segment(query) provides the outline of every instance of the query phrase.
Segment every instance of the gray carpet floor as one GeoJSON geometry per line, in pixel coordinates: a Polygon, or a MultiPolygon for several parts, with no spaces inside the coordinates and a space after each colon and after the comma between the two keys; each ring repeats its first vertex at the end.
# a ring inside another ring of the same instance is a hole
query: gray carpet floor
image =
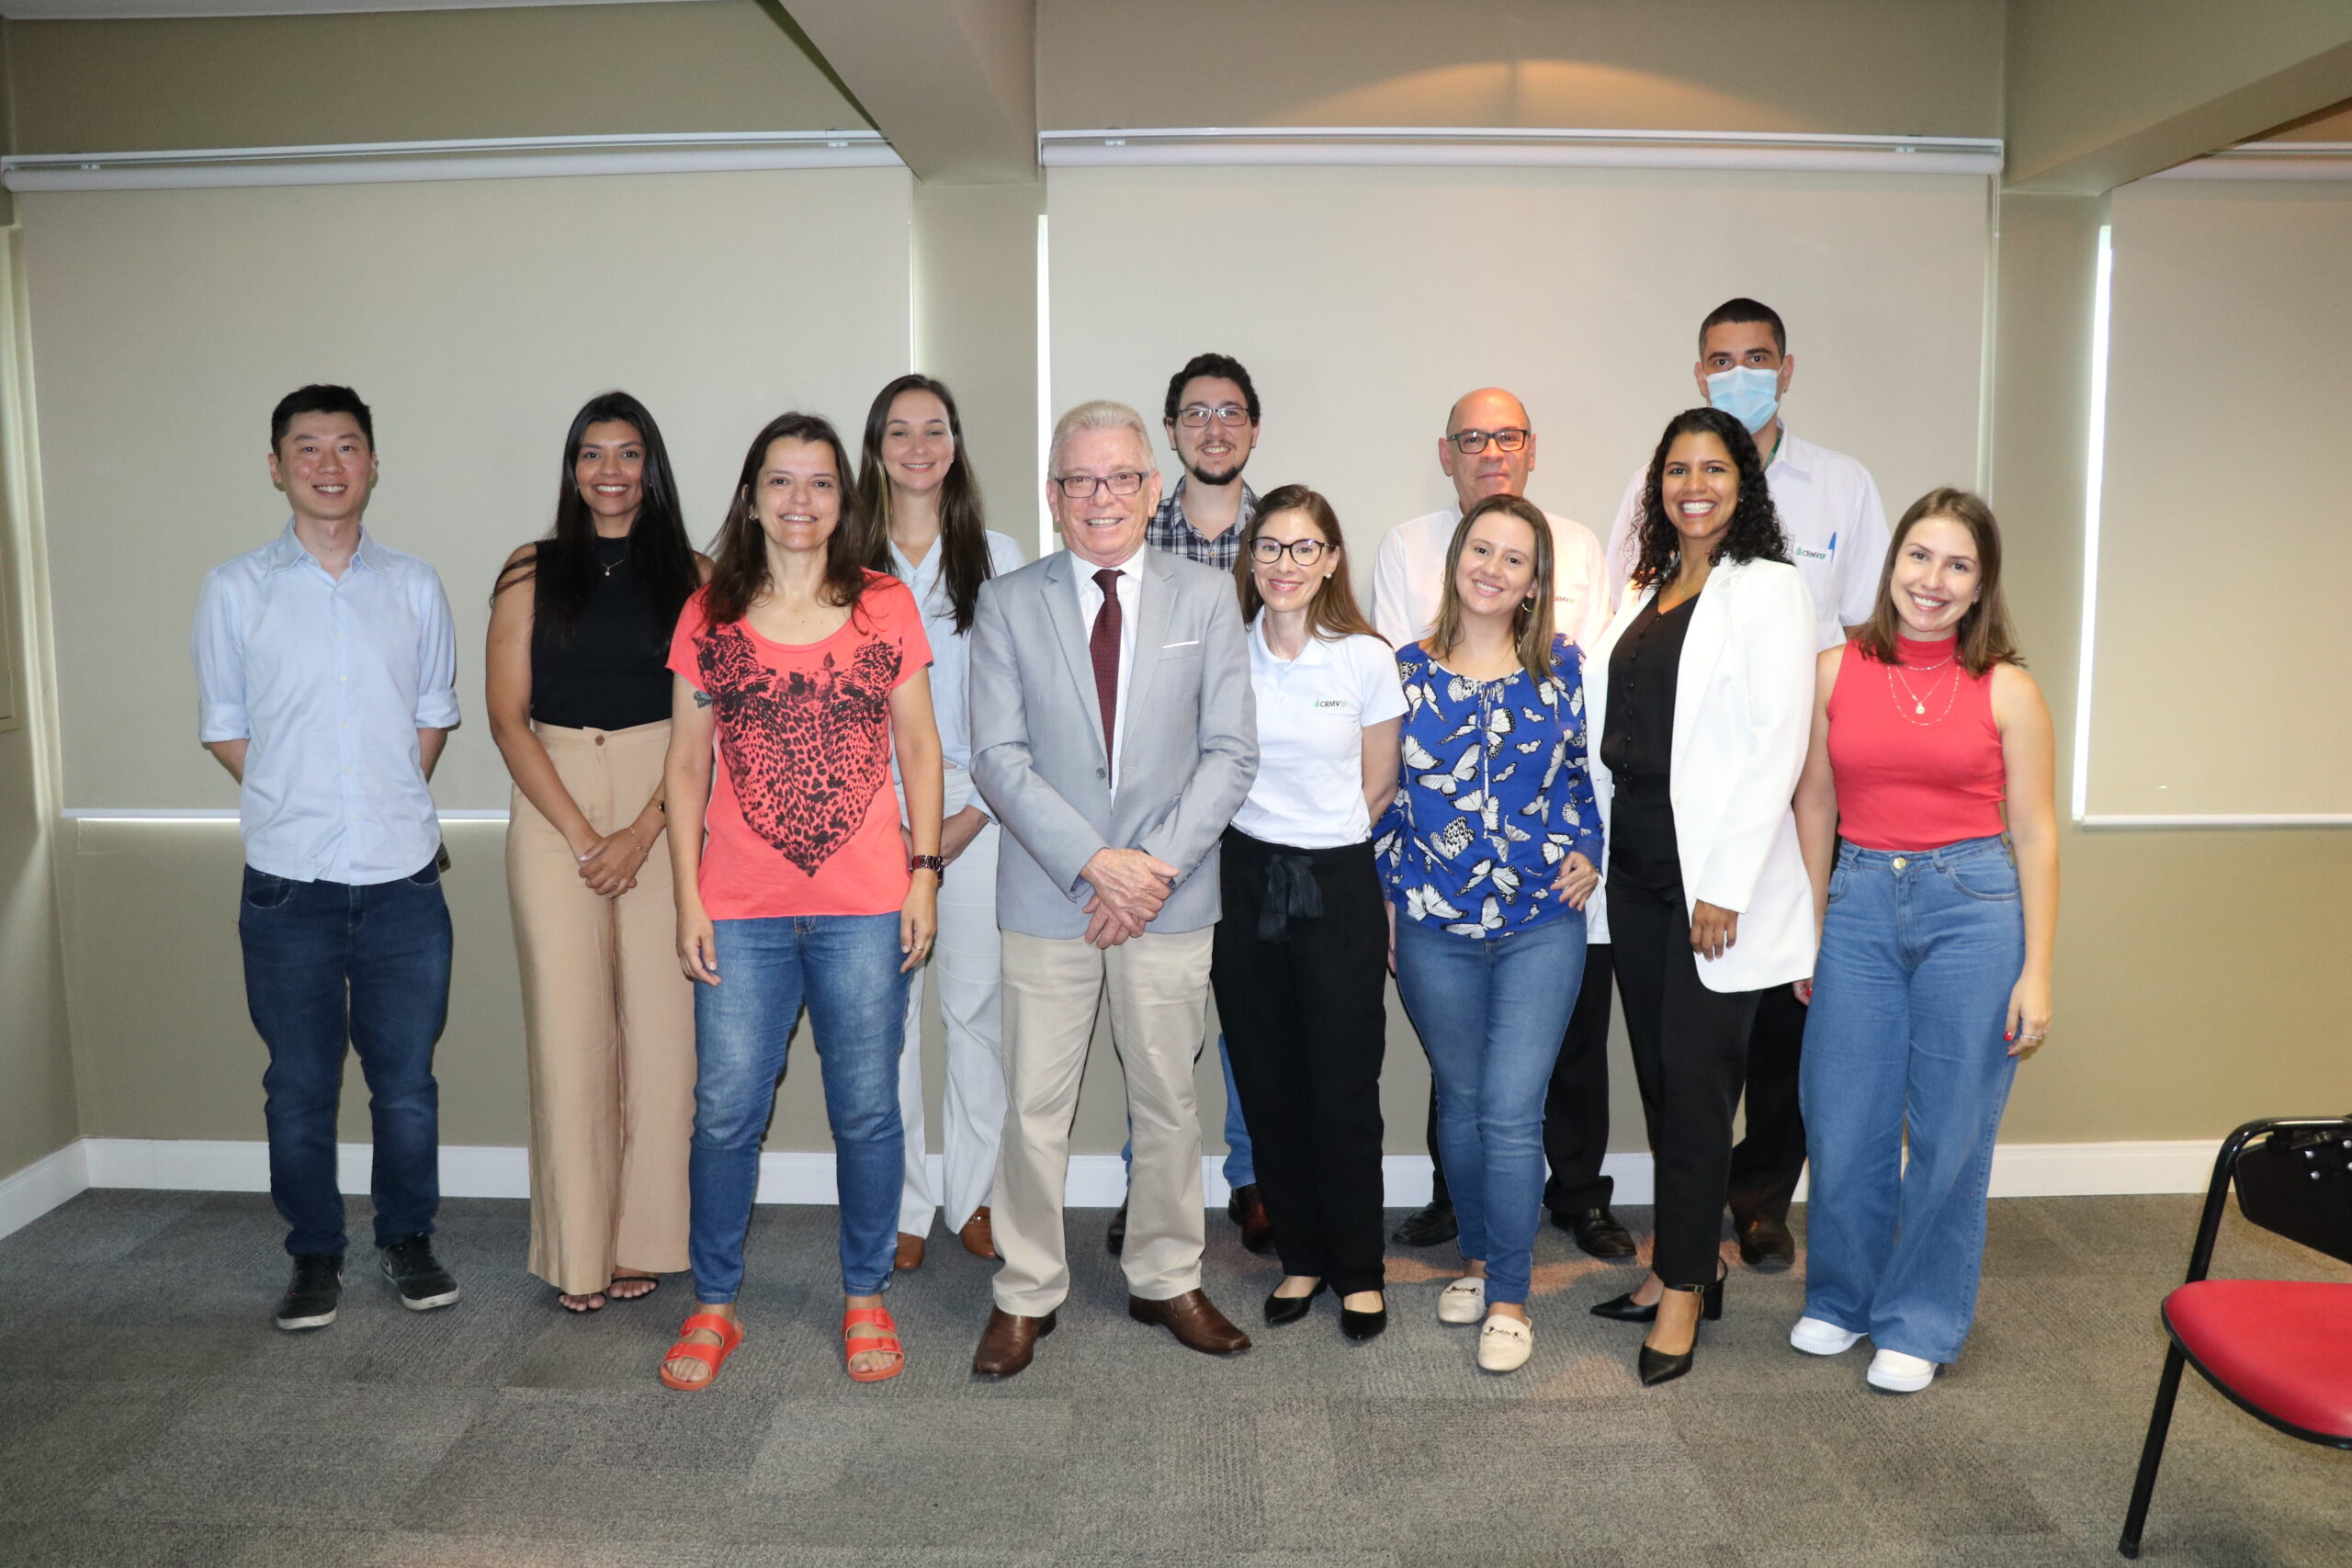
{"type": "MultiPolygon", "coordinates": [[[[1098,1212],[1073,1212],[1074,1296],[1031,1371],[1001,1385],[976,1383],[966,1369],[988,1305],[987,1267],[943,1237],[891,1293],[911,1360],[897,1381],[855,1386],[841,1373],[831,1211],[763,1207],[752,1231],[746,1344],[707,1394],[665,1392],[654,1368],[688,1301],[683,1277],[649,1300],[575,1319],[522,1270],[527,1213],[519,1201],[450,1201],[440,1244],[466,1294],[447,1312],[407,1314],[357,1251],[340,1320],[318,1334],[280,1335],[268,1321],[286,1268],[266,1198],[94,1190],[0,1243],[0,1562],[13,1568],[576,1564],[602,1568],[1350,1565],[2024,1565],[2109,1563],[2164,1346],[2154,1308],[2184,1266],[2196,1201],[2181,1197],[1996,1201],[1981,1313],[1965,1360],[1923,1395],[1874,1395],[1860,1381],[1867,1350],[1818,1361],[1786,1348],[1802,1276],[1733,1270],[1724,1321],[1708,1327],[1692,1376],[1645,1392],[1631,1370],[1640,1330],[1589,1318],[1584,1306],[1631,1285],[1636,1270],[1587,1260],[1548,1226],[1537,1248],[1534,1359],[1504,1379],[1475,1370],[1471,1334],[1433,1317],[1450,1251],[1391,1250],[1391,1330],[1363,1348],[1342,1341],[1329,1296],[1305,1323],[1266,1331],[1257,1309],[1276,1271],[1212,1215],[1207,1289],[1259,1341],[1247,1356],[1215,1361],[1128,1319],[1098,1212]]],[[[2214,1566],[2352,1562],[2352,1456],[2299,1444],[2241,1416],[2192,1375],[2185,1388],[2144,1561],[2214,1566]]],[[[2233,1221],[2216,1272],[2328,1279],[2352,1275],[2233,1221]]]]}

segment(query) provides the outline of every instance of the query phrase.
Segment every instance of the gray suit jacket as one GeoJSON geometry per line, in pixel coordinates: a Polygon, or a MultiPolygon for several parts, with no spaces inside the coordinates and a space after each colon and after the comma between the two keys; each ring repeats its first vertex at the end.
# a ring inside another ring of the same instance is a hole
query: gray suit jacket
{"type": "Polygon", "coordinates": [[[1112,779],[1077,584],[1080,564],[1066,549],[981,585],[971,638],[968,701],[974,783],[1005,831],[998,861],[998,921],[1002,929],[1044,938],[1080,938],[1089,921],[1081,908],[1093,893],[1079,874],[1095,852],[1106,847],[1141,849],[1179,868],[1182,878],[1148,931],[1177,933],[1203,929],[1220,918],[1217,840],[1256,777],[1258,756],[1248,646],[1231,576],[1156,550],[1145,551],[1118,767],[1112,779]]]}

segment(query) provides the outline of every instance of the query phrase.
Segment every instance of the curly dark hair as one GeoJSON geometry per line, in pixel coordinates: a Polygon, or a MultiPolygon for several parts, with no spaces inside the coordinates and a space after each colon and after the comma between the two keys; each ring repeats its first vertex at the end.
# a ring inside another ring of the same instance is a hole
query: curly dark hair
{"type": "Polygon", "coordinates": [[[1709,406],[1685,410],[1670,421],[1657,445],[1645,477],[1636,534],[1637,555],[1630,578],[1637,589],[1666,583],[1679,569],[1681,538],[1663,503],[1661,487],[1664,468],[1676,439],[1686,434],[1708,434],[1723,442],[1738,472],[1738,496],[1732,520],[1710,560],[1762,558],[1788,564],[1788,545],[1765,479],[1765,464],[1746,427],[1736,417],[1709,406]]]}

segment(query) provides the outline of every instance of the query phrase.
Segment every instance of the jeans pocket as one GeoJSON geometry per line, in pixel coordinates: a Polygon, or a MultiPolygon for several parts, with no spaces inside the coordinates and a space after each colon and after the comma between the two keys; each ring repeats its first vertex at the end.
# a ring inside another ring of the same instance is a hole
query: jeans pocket
{"type": "Polygon", "coordinates": [[[1834,867],[1826,890],[1826,903],[1834,905],[1845,897],[1849,890],[1852,874],[1849,865],[1841,859],[1834,867]]]}
{"type": "Polygon", "coordinates": [[[440,867],[437,856],[435,861],[429,862],[422,868],[404,879],[409,885],[423,887],[435,886],[440,880],[440,867]]]}
{"type": "Polygon", "coordinates": [[[2014,865],[2002,857],[1978,857],[1962,864],[1947,867],[1945,873],[1955,888],[1968,897],[1986,902],[2012,902],[2020,899],[2020,890],[2014,865]]]}
{"type": "Polygon", "coordinates": [[[294,881],[249,868],[244,874],[243,901],[246,906],[257,909],[274,909],[283,907],[291,897],[295,886],[294,881]]]}

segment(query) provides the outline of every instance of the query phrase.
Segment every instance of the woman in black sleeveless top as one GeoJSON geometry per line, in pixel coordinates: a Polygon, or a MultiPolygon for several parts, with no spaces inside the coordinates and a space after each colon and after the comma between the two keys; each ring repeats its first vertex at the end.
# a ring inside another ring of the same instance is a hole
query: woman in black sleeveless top
{"type": "Polygon", "coordinates": [[[695,1077],[692,988],[676,965],[668,854],[655,852],[663,827],[662,780],[672,702],[666,650],[680,608],[709,567],[689,546],[661,432],[638,400],[617,391],[591,400],[571,421],[553,533],[513,552],[494,587],[487,662],[487,705],[493,737],[514,780],[506,863],[524,1001],[530,1117],[531,1271],[556,1287],[565,1309],[585,1313],[651,1292],[657,1275],[686,1268],[687,1161],[695,1077]]]}

